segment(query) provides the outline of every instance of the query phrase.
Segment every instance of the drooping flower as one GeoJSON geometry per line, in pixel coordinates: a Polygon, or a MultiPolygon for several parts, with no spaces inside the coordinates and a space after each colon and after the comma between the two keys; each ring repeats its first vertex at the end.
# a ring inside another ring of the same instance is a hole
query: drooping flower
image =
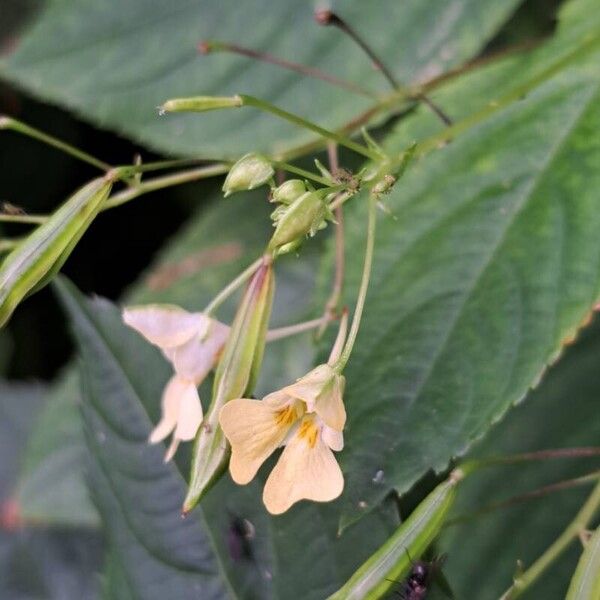
{"type": "Polygon", "coordinates": [[[284,512],[297,501],[306,499],[323,502],[333,500],[341,494],[345,481],[332,451],[343,450],[343,430],[346,419],[343,397],[345,379],[336,367],[346,335],[347,313],[343,312],[338,335],[327,363],[319,365],[293,383],[258,400],[242,398],[230,400],[220,411],[220,425],[231,446],[232,451],[229,467],[232,478],[237,484],[247,484],[253,479],[263,462],[280,446],[285,447],[265,486],[263,500],[270,513],[277,514],[284,512]]]}
{"type": "Polygon", "coordinates": [[[197,388],[215,365],[228,335],[228,327],[202,313],[191,313],[177,306],[157,304],[124,308],[123,319],[126,324],[134,329],[150,342],[160,348],[164,355],[173,365],[174,374],[165,387],[162,397],[162,418],[149,436],[150,443],[157,443],[163,440],[173,432],[173,438],[165,456],[165,461],[171,460],[180,442],[193,439],[202,421],[203,415],[197,388]]]}
{"type": "Polygon", "coordinates": [[[294,383],[265,397],[262,401],[242,398],[230,401],[221,409],[220,424],[231,445],[232,453],[229,467],[232,478],[237,484],[245,484],[251,481],[264,461],[281,445],[286,445],[284,450],[268,480],[263,498],[267,509],[274,514],[282,513],[299,500],[329,501],[338,496],[343,490],[343,477],[332,452],[343,449],[343,429],[346,418],[342,397],[345,379],[328,364],[322,364],[294,383]]]}

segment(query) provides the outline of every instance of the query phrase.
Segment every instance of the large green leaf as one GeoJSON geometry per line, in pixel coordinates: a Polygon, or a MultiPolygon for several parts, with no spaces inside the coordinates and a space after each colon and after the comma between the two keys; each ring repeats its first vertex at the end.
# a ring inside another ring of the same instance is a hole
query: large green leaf
{"type": "Polygon", "coordinates": [[[122,573],[134,596],[151,599],[172,595],[178,598],[201,596],[208,599],[225,597],[225,589],[219,574],[219,565],[210,551],[208,539],[196,517],[181,520],[180,508],[186,485],[174,465],[162,462],[162,448],[146,444],[150,421],[140,397],[152,399],[150,406],[155,419],[157,410],[153,392],[168,378],[169,367],[164,361],[158,360],[154,349],[135,336],[108,335],[106,321],[123,328],[118,310],[97,310],[93,317],[89,309],[62,284],[60,297],[70,314],[82,361],[83,415],[87,444],[92,456],[89,469],[90,488],[101,515],[110,546],[121,564],[127,566],[122,573]],[[137,367],[137,378],[132,377],[132,361],[137,367]],[[136,564],[144,566],[143,570],[128,568],[136,564]]]}
{"type": "Polygon", "coordinates": [[[18,517],[22,508],[18,497],[14,495],[15,480],[23,457],[23,451],[46,395],[44,387],[39,384],[9,383],[0,381],[0,440],[2,455],[0,467],[0,504],[2,508],[3,526],[0,532],[0,597],[8,599],[37,599],[58,600],[75,597],[90,600],[94,597],[97,585],[94,576],[101,564],[102,544],[96,533],[67,530],[40,530],[24,527],[16,521],[11,522],[10,514],[16,509],[14,516],[18,517]]]}
{"type": "Polygon", "coordinates": [[[36,523],[94,527],[99,523],[96,511],[91,502],[83,478],[83,463],[82,458],[84,450],[78,406],[79,394],[79,377],[72,370],[57,382],[47,395],[46,404],[35,424],[20,473],[17,495],[21,509],[23,519],[36,523]]]}
{"type": "MultiPolygon", "coordinates": [[[[600,181],[600,142],[595,132],[600,125],[600,54],[597,49],[588,51],[521,99],[509,105],[410,167],[386,201],[399,220],[381,217],[377,237],[374,269],[361,332],[347,371],[348,444],[341,460],[348,477],[343,522],[351,521],[380,501],[391,488],[406,492],[427,469],[443,470],[452,456],[460,455],[529,390],[589,312],[600,293],[600,198],[596,191],[600,181]],[[384,471],[384,485],[373,483],[378,470],[384,471]]],[[[480,90],[471,86],[472,76],[456,83],[445,105],[460,114],[460,104],[469,93],[488,100],[493,91],[477,73],[480,90]]],[[[355,202],[348,208],[348,248],[364,247],[365,203],[355,202]]],[[[553,56],[558,61],[586,37],[566,41],[563,34],[539,55],[543,65],[553,56]]],[[[359,261],[350,261],[348,302],[354,297],[360,272],[359,261]]],[[[410,133],[427,126],[414,123],[394,134],[402,141],[410,133]]],[[[513,76],[519,83],[519,62],[512,62],[513,76]]],[[[495,81],[499,71],[492,67],[489,84],[495,81]]],[[[402,145],[393,135],[388,146],[402,145]]],[[[525,63],[536,69],[528,56],[525,63]]]]}
{"type": "Polygon", "coordinates": [[[335,589],[390,532],[395,520],[385,511],[375,513],[350,535],[337,538],[337,509],[333,506],[321,507],[306,503],[292,514],[280,519],[269,517],[261,503],[258,486],[238,487],[225,477],[199,509],[182,521],[180,512],[185,482],[174,465],[162,463],[163,448],[148,446],[147,435],[159,412],[156,400],[169,376],[169,368],[160,353],[123,325],[117,308],[105,301],[87,302],[70,285],[60,283],[60,297],[70,316],[80,352],[83,387],[83,416],[90,459],[90,487],[101,514],[113,554],[108,578],[116,570],[119,581],[125,580],[133,597],[163,598],[166,593],[178,597],[226,598],[228,587],[235,598],[288,598],[292,589],[298,597],[320,599],[335,589]],[[233,514],[250,519],[256,530],[254,561],[233,561],[227,550],[228,529],[233,514]]]}
{"type": "MultiPolygon", "coordinates": [[[[387,319],[401,318],[407,303],[419,302],[419,297],[409,298],[406,293],[432,295],[444,293],[438,286],[452,285],[451,305],[441,300],[429,308],[438,312],[437,323],[428,323],[429,314],[422,313],[417,321],[409,318],[396,329],[392,328],[387,342],[392,349],[381,347],[380,351],[391,363],[372,366],[375,361],[371,358],[366,362],[369,372],[358,369],[355,377],[363,382],[363,387],[352,385],[348,391],[349,402],[358,404],[356,419],[363,421],[363,389],[368,395],[377,394],[381,399],[376,419],[385,419],[385,437],[372,447],[375,428],[367,421],[361,425],[363,436],[348,456],[348,469],[354,471],[346,494],[351,505],[370,498],[373,504],[387,492],[390,483],[404,489],[428,467],[442,468],[450,455],[467,447],[469,439],[484,433],[492,418],[483,414],[487,409],[496,417],[515,397],[500,398],[500,391],[488,405],[489,397],[481,400],[482,410],[473,414],[474,422],[461,431],[455,424],[463,418],[461,404],[443,397],[427,400],[412,407],[403,401],[400,415],[394,414],[395,401],[394,388],[410,387],[413,375],[408,367],[423,357],[427,360],[436,350],[436,337],[445,324],[446,314],[461,307],[455,303],[472,299],[462,313],[474,316],[475,302],[486,302],[485,298],[461,287],[470,282],[455,280],[453,273],[444,273],[445,263],[471,277],[477,266],[475,253],[481,243],[483,251],[488,252],[488,228],[501,226],[507,205],[494,210],[490,203],[508,203],[497,191],[513,185],[505,194],[511,203],[519,200],[518,195],[534,178],[539,177],[538,203],[544,203],[544,185],[552,186],[552,181],[561,177],[561,173],[539,170],[548,138],[566,132],[560,121],[567,118],[586,92],[586,88],[573,92],[579,80],[585,84],[596,73],[594,60],[581,63],[578,71],[551,82],[542,90],[551,97],[535,96],[510,108],[489,124],[473,131],[466,139],[455,142],[438,154],[410,167],[415,171],[395,190],[394,208],[402,217],[401,224],[389,221],[382,223],[385,257],[378,251],[376,262],[380,265],[368,302],[365,340],[378,338],[368,335],[374,323],[378,331],[387,329],[387,319]],[[431,439],[427,413],[437,409],[438,402],[453,415],[448,426],[456,428],[453,439],[431,439]],[[382,460],[394,462],[391,469],[384,469],[388,476],[386,484],[377,486],[371,482],[375,473],[384,466],[382,460]],[[511,145],[517,136],[519,143],[514,147],[518,156],[512,160],[513,168],[523,167],[521,173],[510,172],[499,160],[511,162],[511,145]],[[476,248],[463,256],[461,227],[468,229],[471,245],[476,248]],[[410,277],[415,268],[421,277],[411,289],[400,277],[410,277]],[[431,235],[438,247],[429,254],[426,232],[440,222],[431,235]],[[549,129],[538,139],[538,128],[543,129],[549,112],[554,129],[549,129]],[[550,95],[564,83],[565,87],[555,103],[550,95]],[[410,333],[410,328],[426,328],[427,339],[418,331],[410,333]],[[475,198],[482,189],[489,197],[477,202],[475,198]],[[405,371],[393,376],[396,360],[405,371]],[[443,244],[452,244],[455,239],[461,240],[446,252],[443,244]],[[384,304],[383,308],[371,308],[371,302],[384,304]],[[398,251],[398,270],[392,263],[398,251]],[[389,278],[383,286],[377,278],[389,278]],[[430,268],[431,260],[437,264],[435,271],[430,268]],[[535,114],[540,106],[547,112],[535,114]],[[382,379],[387,382],[379,394],[382,379]],[[404,264],[406,250],[410,259],[404,264]],[[447,216],[459,212],[453,220],[447,216]],[[460,156],[466,146],[468,153],[460,156]],[[424,203],[419,199],[426,193],[424,203]],[[424,285],[431,287],[421,292],[424,285]],[[495,155],[496,144],[500,153],[495,155]],[[470,203],[470,208],[460,209],[470,203]]],[[[136,302],[159,301],[175,302],[194,310],[200,308],[219,287],[232,277],[260,250],[267,234],[266,210],[247,210],[247,205],[264,206],[257,195],[224,202],[198,215],[142,278],[130,298],[136,302]],[[219,239],[215,242],[214,231],[219,231],[219,239]]],[[[585,8],[591,1],[568,4],[557,39],[534,54],[515,57],[468,75],[440,92],[444,104],[458,117],[468,114],[498,95],[498,90],[529,79],[570,52],[598,25],[598,16],[585,8]]],[[[312,262],[304,255],[301,261],[290,257],[279,271],[278,300],[274,322],[280,325],[306,316],[312,278],[312,262]]],[[[260,391],[269,391],[302,373],[310,357],[309,341],[304,337],[303,346],[280,344],[287,349],[279,355],[279,362],[267,357],[260,391]]],[[[411,119],[386,141],[390,149],[402,148],[411,140],[424,137],[436,126],[425,110],[415,119],[411,119]]],[[[69,480],[81,490],[81,468],[72,467],[61,477],[45,478],[47,496],[40,491],[38,506],[52,507],[52,503],[45,502],[46,497],[74,497],[69,480]]],[[[43,431],[59,454],[64,452],[65,439],[71,439],[74,450],[81,456],[82,443],[76,416],[68,421],[74,425],[69,436],[54,435],[50,427],[43,431]]],[[[464,343],[467,351],[477,355],[478,349],[473,345],[486,336],[468,324],[455,332],[454,344],[464,343]],[[466,332],[467,337],[455,338],[466,332]]],[[[356,253],[362,244],[361,231],[364,220],[358,207],[353,209],[347,222],[350,233],[349,246],[356,253]]],[[[568,189],[560,192],[568,203],[577,195],[572,208],[592,202],[583,194],[579,198],[579,187],[569,173],[568,189]]],[[[89,503],[69,503],[68,516],[73,519],[85,520],[90,511],[89,503]]],[[[455,375],[465,375],[459,368],[454,372],[455,356],[452,368],[440,378],[434,377],[429,385],[445,385],[446,376],[451,383],[455,375]]],[[[578,128],[566,137],[564,149],[556,164],[564,164],[570,152],[568,142],[577,140],[578,128]]],[[[28,461],[31,468],[26,478],[37,477],[35,470],[46,471],[45,459],[28,461]]],[[[500,331],[505,322],[514,327],[507,331],[507,345],[516,325],[508,319],[497,324],[500,331]]],[[[574,156],[572,169],[573,174],[580,173],[583,167],[574,156]]],[[[498,377],[502,378],[502,364],[491,362],[488,366],[491,372],[498,366],[498,377]]],[[[518,254],[528,249],[517,245],[518,240],[510,243],[518,254]]],[[[525,206],[532,205],[536,199],[532,196],[521,199],[525,206]]],[[[357,277],[356,261],[349,274],[352,283],[357,277]]],[[[588,161],[594,160],[593,150],[582,149],[588,161]]],[[[542,368],[542,359],[531,373],[537,376],[542,368]]],[[[525,375],[519,395],[523,394],[528,383],[525,375]]],[[[526,217],[535,225],[537,216],[526,217]]],[[[539,257],[540,264],[546,262],[546,257],[539,257]]],[[[365,353],[374,349],[366,344],[365,353]]],[[[578,320],[569,317],[571,326],[578,320]]],[[[592,228],[593,218],[585,226],[592,228]]],[[[593,163],[588,170],[593,173],[593,163]]]]}
{"type": "MultiPolygon", "coordinates": [[[[216,38],[267,51],[282,57],[318,67],[337,76],[357,82],[374,91],[386,91],[385,82],[361,52],[337,30],[317,27],[312,16],[314,2],[288,0],[279,2],[222,0],[218,2],[135,0],[119,4],[118,9],[108,0],[79,0],[67,3],[60,0],[46,0],[44,8],[9,54],[0,60],[0,75],[47,99],[72,109],[99,124],[116,129],[151,146],[170,152],[238,155],[249,150],[280,148],[306,140],[307,134],[254,111],[203,116],[183,115],[158,118],[156,107],[167,98],[184,95],[246,93],[255,94],[328,126],[338,126],[369,105],[369,100],[315,80],[308,80],[268,65],[250,62],[245,58],[223,55],[197,57],[196,45],[201,39],[216,38]]],[[[509,15],[519,0],[437,0],[433,2],[383,0],[374,4],[348,0],[340,6],[341,13],[368,38],[402,80],[413,81],[434,76],[476,54],[509,15]]]]}
{"type": "MultiPolygon", "coordinates": [[[[458,598],[472,597],[484,600],[495,600],[510,585],[519,558],[526,569],[561,532],[575,515],[588,493],[589,489],[568,490],[488,514],[449,528],[441,540],[441,548],[448,553],[446,571],[458,598]]],[[[508,415],[473,452],[474,457],[497,456],[549,448],[597,445],[600,438],[600,422],[597,417],[600,392],[600,323],[597,318],[595,324],[549,373],[538,389],[531,393],[526,402],[508,415]]],[[[464,482],[456,508],[456,515],[468,515],[474,510],[551,483],[575,477],[599,468],[598,459],[566,459],[495,468],[475,474],[464,482]]],[[[577,542],[561,559],[550,568],[524,598],[564,598],[580,549],[577,542]]]]}

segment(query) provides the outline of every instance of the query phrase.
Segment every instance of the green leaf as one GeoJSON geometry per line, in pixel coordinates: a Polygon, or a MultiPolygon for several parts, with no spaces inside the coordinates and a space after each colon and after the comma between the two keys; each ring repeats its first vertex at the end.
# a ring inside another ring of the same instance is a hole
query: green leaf
{"type": "MultiPolygon", "coordinates": [[[[199,57],[195,46],[206,38],[235,43],[319,68],[335,76],[358,82],[374,92],[388,91],[386,83],[364,55],[336,29],[316,26],[313,18],[314,2],[255,0],[241,3],[233,0],[199,4],[185,0],[134,0],[116,10],[110,1],[79,0],[67,3],[60,0],[46,0],[44,8],[19,40],[11,54],[0,59],[0,75],[43,98],[69,108],[103,126],[110,127],[162,151],[193,154],[238,156],[247,151],[279,149],[311,139],[309,134],[252,110],[202,115],[158,116],[156,107],[169,98],[199,95],[255,94],[327,126],[340,126],[373,102],[318,80],[307,79],[275,67],[224,53],[199,57]]],[[[475,55],[509,16],[518,0],[440,0],[426,5],[418,0],[399,2],[385,0],[374,5],[356,0],[349,0],[339,10],[361,32],[393,68],[396,75],[405,82],[422,80],[440,73],[475,55]]]]}
{"type": "MultiPolygon", "coordinates": [[[[448,560],[444,570],[458,598],[471,597],[485,600],[498,598],[512,582],[517,560],[522,560],[526,569],[551,544],[574,517],[591,489],[591,485],[585,488],[566,490],[477,517],[449,528],[441,541],[440,551],[448,552],[448,560]]],[[[598,370],[598,359],[600,355],[600,322],[597,318],[594,324],[550,371],[538,389],[530,393],[526,401],[508,414],[473,451],[472,457],[500,456],[543,449],[597,445],[600,438],[600,422],[597,417],[597,401],[600,394],[600,374],[598,370]]],[[[600,459],[567,459],[491,468],[474,474],[465,480],[458,497],[454,516],[466,516],[483,507],[555,482],[573,478],[600,468],[600,459]]],[[[577,542],[565,553],[522,598],[564,598],[580,552],[577,542]]]]}
{"type": "Polygon", "coordinates": [[[140,397],[150,398],[149,390],[158,387],[168,376],[168,364],[156,360],[156,351],[136,336],[124,336],[116,346],[116,336],[106,337],[106,331],[101,331],[107,320],[120,323],[120,313],[113,308],[98,310],[93,314],[82,298],[64,283],[58,286],[62,302],[69,313],[82,360],[83,416],[87,445],[91,455],[89,474],[91,492],[103,518],[104,527],[112,550],[124,565],[140,563],[140,570],[126,569],[126,582],[139,598],[161,598],[168,594],[182,598],[202,595],[207,598],[223,598],[225,593],[215,558],[207,551],[208,539],[196,517],[181,520],[179,509],[186,485],[173,464],[162,463],[162,448],[146,444],[150,420],[140,397]],[[132,381],[128,361],[134,357],[142,364],[152,364],[137,381],[132,381]]]}
{"type": "Polygon", "coordinates": [[[47,395],[45,406],[35,424],[27,449],[23,466],[20,473],[17,494],[23,518],[27,521],[46,524],[94,527],[99,524],[97,512],[90,499],[83,477],[83,460],[84,448],[78,404],[80,399],[80,382],[76,372],[71,370],[57,381],[47,395]]]}
{"type": "Polygon", "coordinates": [[[395,521],[386,509],[375,514],[352,534],[339,539],[337,535],[337,510],[331,506],[322,507],[307,503],[280,519],[269,517],[260,501],[258,486],[238,487],[225,477],[193,513],[182,521],[180,512],[185,483],[173,463],[163,464],[163,448],[147,445],[147,437],[158,410],[157,399],[169,376],[169,368],[159,352],[122,324],[119,310],[105,300],[87,301],[69,285],[61,283],[59,289],[61,301],[69,313],[80,352],[83,387],[83,416],[90,459],[89,476],[92,493],[100,511],[111,548],[111,571],[116,559],[123,567],[116,572],[120,581],[126,580],[132,596],[152,599],[171,594],[175,597],[225,598],[229,587],[234,596],[249,597],[249,589],[259,597],[288,598],[290,589],[296,590],[298,597],[319,599],[335,589],[390,533],[395,521]],[[227,549],[228,526],[233,515],[251,519],[256,531],[255,560],[242,562],[232,560],[227,549]],[[300,556],[308,546],[312,551],[300,556]]]}
{"type": "MultiPolygon", "coordinates": [[[[598,45],[525,96],[471,127],[450,143],[413,164],[385,201],[398,220],[381,216],[378,229],[373,272],[362,329],[347,370],[346,400],[348,413],[347,445],[341,459],[347,478],[343,524],[348,524],[375,505],[393,488],[405,493],[426,470],[444,471],[451,457],[460,455],[515,403],[521,400],[589,313],[600,293],[600,201],[595,190],[600,183],[600,144],[595,132],[600,125],[598,45]],[[372,483],[378,470],[384,471],[384,485],[372,483]]],[[[365,202],[349,204],[347,248],[364,248],[365,202]]],[[[354,298],[361,267],[357,260],[348,264],[349,301],[354,298]]],[[[453,88],[455,103],[475,89],[467,76],[453,88]]],[[[567,51],[561,37],[551,49],[556,61],[567,51]]],[[[489,98],[490,88],[478,73],[484,91],[478,97],[489,98]]],[[[540,59],[545,65],[550,51],[544,48],[540,59]]],[[[397,135],[405,140],[402,128],[397,135]]]]}
{"type": "Polygon", "coordinates": [[[19,497],[14,495],[14,485],[23,457],[23,452],[46,396],[45,386],[29,383],[11,383],[0,380],[0,438],[2,442],[2,460],[0,464],[0,502],[2,506],[3,526],[0,532],[0,598],[41,598],[49,600],[60,600],[66,598],[93,598],[96,586],[94,575],[101,566],[102,542],[96,534],[71,530],[61,531],[46,530],[10,522],[6,517],[11,511],[10,504],[15,502],[16,515],[27,519],[19,497]]]}

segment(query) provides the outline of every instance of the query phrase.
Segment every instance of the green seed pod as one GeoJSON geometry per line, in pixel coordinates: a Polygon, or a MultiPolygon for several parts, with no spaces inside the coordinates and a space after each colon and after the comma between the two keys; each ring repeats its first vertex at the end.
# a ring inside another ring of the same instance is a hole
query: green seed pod
{"type": "Polygon", "coordinates": [[[251,393],[261,365],[272,304],[274,289],[274,274],[271,260],[269,256],[257,269],[247,287],[235,317],[215,375],[212,400],[202,424],[199,429],[194,446],[189,487],[183,507],[184,514],[190,511],[226,470],[230,453],[230,449],[219,423],[219,414],[223,405],[228,401],[251,393]]]}
{"type": "Polygon", "coordinates": [[[226,178],[222,189],[226,197],[236,192],[250,190],[257,188],[271,180],[274,174],[274,170],[269,160],[260,154],[250,153],[244,156],[235,163],[231,168],[226,178]]]}
{"type": "Polygon", "coordinates": [[[586,544],[570,583],[566,598],[566,600],[600,600],[600,526],[593,534],[586,544]]]}
{"type": "Polygon", "coordinates": [[[272,191],[272,201],[286,205],[290,205],[298,198],[307,191],[305,183],[299,179],[291,179],[286,181],[272,191]]]}
{"type": "Polygon", "coordinates": [[[275,231],[269,243],[268,249],[272,251],[307,235],[314,235],[316,231],[324,227],[326,218],[331,218],[331,214],[320,191],[314,191],[305,193],[294,201],[283,214],[279,213],[275,231]]]}
{"type": "Polygon", "coordinates": [[[62,266],[79,240],[99,211],[110,192],[113,181],[111,175],[92,181],[76,192],[43,223],[8,255],[0,266],[0,328],[7,322],[15,308],[24,298],[47,284],[62,266]]]}
{"type": "Polygon", "coordinates": [[[361,566],[339,590],[330,596],[327,600],[376,600],[383,597],[393,585],[395,581],[401,581],[411,569],[411,561],[419,558],[438,535],[454,501],[456,493],[456,485],[463,477],[461,470],[455,470],[448,480],[438,485],[419,505],[388,540],[361,566]]]}
{"type": "Polygon", "coordinates": [[[241,97],[236,95],[230,97],[202,96],[186,98],[179,98],[167,100],[159,109],[161,114],[168,112],[201,112],[226,108],[242,107],[243,101],[241,97]]]}

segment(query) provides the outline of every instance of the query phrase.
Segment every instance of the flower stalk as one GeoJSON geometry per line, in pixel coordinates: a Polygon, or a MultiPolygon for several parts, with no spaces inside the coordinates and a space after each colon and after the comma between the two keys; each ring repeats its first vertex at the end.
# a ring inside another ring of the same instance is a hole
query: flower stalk
{"type": "Polygon", "coordinates": [[[371,194],[369,198],[367,236],[363,271],[356,304],[350,329],[343,351],[333,366],[335,370],[341,373],[346,365],[352,352],[360,326],[371,274],[376,230],[377,195],[371,194]]]}

